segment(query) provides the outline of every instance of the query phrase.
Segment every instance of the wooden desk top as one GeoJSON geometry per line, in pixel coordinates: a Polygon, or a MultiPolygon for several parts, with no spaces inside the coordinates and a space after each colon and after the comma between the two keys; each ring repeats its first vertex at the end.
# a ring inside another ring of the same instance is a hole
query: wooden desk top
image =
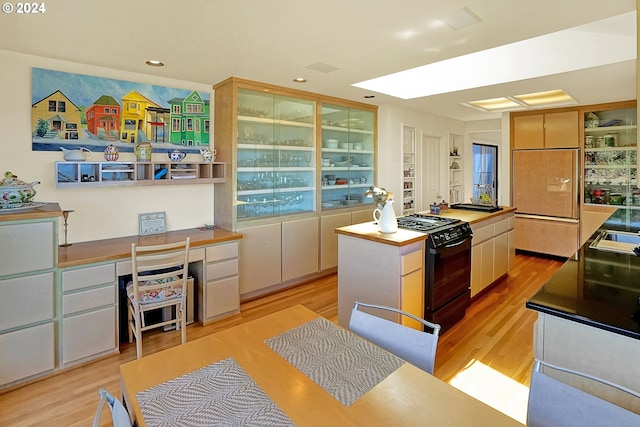
{"type": "Polygon", "coordinates": [[[247,323],[120,365],[121,388],[127,406],[141,427],[145,425],[136,397],[137,393],[231,356],[285,413],[297,425],[392,425],[397,426],[423,424],[438,426],[522,426],[518,422],[421,370],[406,363],[349,407],[344,406],[267,346],[263,341],[320,316],[299,305],[247,323]]]}
{"type": "Polygon", "coordinates": [[[162,234],[143,236],[130,236],[85,242],[74,243],[67,247],[58,247],[58,267],[63,268],[112,260],[131,258],[131,244],[144,245],[152,245],[176,242],[191,237],[191,248],[241,239],[243,235],[224,229],[203,230],[196,228],[191,229],[171,231],[162,234]]]}

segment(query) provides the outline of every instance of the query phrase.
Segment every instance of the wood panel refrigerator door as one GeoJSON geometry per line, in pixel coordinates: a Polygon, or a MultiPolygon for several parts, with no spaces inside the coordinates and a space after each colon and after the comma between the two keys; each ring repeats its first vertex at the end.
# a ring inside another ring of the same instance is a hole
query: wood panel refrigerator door
{"type": "Polygon", "coordinates": [[[512,151],[513,171],[513,203],[518,213],[567,218],[578,218],[577,198],[578,178],[577,170],[578,160],[578,149],[554,149],[552,150],[516,150],[512,151]]]}

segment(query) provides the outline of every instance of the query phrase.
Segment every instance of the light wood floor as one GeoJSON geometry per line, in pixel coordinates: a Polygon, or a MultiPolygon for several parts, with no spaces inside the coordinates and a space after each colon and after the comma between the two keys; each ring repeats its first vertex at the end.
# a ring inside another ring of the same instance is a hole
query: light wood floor
{"type": "MultiPolygon", "coordinates": [[[[438,346],[435,375],[447,382],[475,360],[523,384],[528,385],[532,361],[532,327],[537,315],[524,307],[525,301],[538,290],[561,265],[562,261],[521,254],[517,254],[515,267],[510,271],[509,277],[501,281],[488,292],[475,299],[464,320],[442,335],[438,346]]],[[[121,346],[121,353],[80,367],[74,368],[27,385],[0,394],[0,426],[91,426],[98,399],[98,390],[102,387],[119,397],[118,366],[135,358],[135,344],[121,346]]],[[[207,326],[189,325],[187,332],[190,340],[251,320],[296,304],[302,304],[332,321],[337,323],[337,277],[332,275],[297,287],[243,303],[239,314],[207,326]]],[[[142,343],[145,355],[179,344],[179,332],[150,333],[142,343]]],[[[104,410],[101,425],[110,425],[108,408],[104,410]]]]}

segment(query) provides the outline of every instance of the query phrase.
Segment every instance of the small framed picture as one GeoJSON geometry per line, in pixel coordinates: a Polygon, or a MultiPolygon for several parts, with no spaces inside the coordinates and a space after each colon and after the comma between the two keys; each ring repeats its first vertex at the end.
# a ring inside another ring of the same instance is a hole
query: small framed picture
{"type": "Polygon", "coordinates": [[[139,232],[140,236],[156,234],[161,234],[166,232],[166,216],[165,212],[154,212],[152,213],[145,213],[139,214],[139,232]]]}

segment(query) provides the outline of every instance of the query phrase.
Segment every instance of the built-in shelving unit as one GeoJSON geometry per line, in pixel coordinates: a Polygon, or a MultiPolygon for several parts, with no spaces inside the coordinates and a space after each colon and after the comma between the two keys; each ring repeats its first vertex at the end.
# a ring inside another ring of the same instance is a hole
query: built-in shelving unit
{"type": "Polygon", "coordinates": [[[616,213],[622,223],[626,223],[630,216],[636,220],[640,218],[640,193],[637,176],[638,166],[637,124],[635,105],[628,104],[628,108],[607,108],[606,104],[595,111],[584,112],[584,200],[585,204],[610,205],[619,207],[616,213]]]}
{"type": "Polygon", "coordinates": [[[402,124],[403,169],[403,174],[402,181],[403,185],[402,202],[402,211],[403,215],[411,214],[416,212],[416,180],[415,176],[416,166],[416,128],[402,124]]]}
{"type": "Polygon", "coordinates": [[[183,184],[225,183],[226,164],[221,162],[122,162],[59,161],[55,163],[56,188],[98,187],[107,186],[142,185],[183,184]]]}
{"type": "Polygon", "coordinates": [[[463,135],[451,133],[449,135],[449,159],[448,163],[449,171],[449,203],[459,203],[464,202],[464,174],[462,150],[463,144],[463,135]]]}

